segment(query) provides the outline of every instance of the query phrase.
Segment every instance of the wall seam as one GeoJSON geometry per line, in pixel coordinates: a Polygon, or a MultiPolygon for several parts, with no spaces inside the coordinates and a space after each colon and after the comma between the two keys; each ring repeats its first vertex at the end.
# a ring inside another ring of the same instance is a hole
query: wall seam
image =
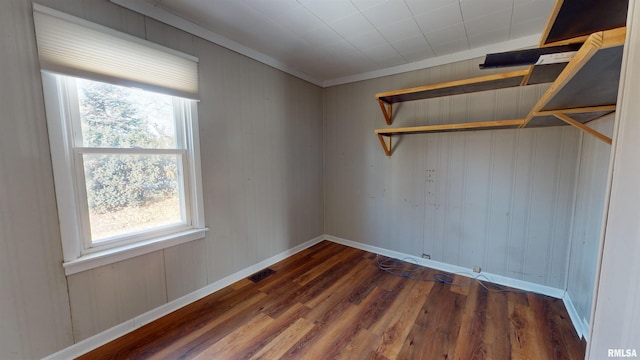
{"type": "Polygon", "coordinates": [[[327,146],[326,141],[326,93],[329,88],[321,88],[321,99],[322,109],[321,113],[322,131],[321,135],[322,135],[322,187],[322,221],[323,233],[327,235],[327,204],[326,195],[327,193],[326,188],[327,184],[326,171],[326,150],[327,146]]]}
{"type": "Polygon", "coordinates": [[[570,266],[571,264],[571,256],[575,232],[575,222],[577,202],[578,187],[581,175],[582,167],[582,160],[584,148],[584,132],[580,131],[578,149],[575,170],[575,176],[573,190],[571,212],[569,231],[568,252],[567,250],[564,283],[563,289],[568,292],[570,266]]]}

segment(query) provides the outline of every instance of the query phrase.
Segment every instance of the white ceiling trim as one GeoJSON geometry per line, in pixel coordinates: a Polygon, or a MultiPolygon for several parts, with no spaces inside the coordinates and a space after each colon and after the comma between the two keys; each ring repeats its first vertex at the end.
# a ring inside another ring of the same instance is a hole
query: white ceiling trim
{"type": "Polygon", "coordinates": [[[143,1],[129,0],[109,0],[112,2],[119,5],[187,32],[260,62],[285,72],[321,87],[323,86],[321,81],[288,66],[282,62],[260,52],[254,50],[187,20],[160,8],[143,1]]]}
{"type": "Polygon", "coordinates": [[[322,86],[327,87],[339,85],[386,76],[417,70],[480,57],[490,53],[495,53],[504,52],[533,47],[537,47],[541,34],[535,34],[524,37],[459,52],[426,59],[408,64],[404,64],[382,69],[354,75],[323,81],[322,86]]]}
{"type": "Polygon", "coordinates": [[[256,51],[221,35],[144,1],[134,0],[110,0],[111,2],[119,5],[141,14],[172,26],[197,36],[238,53],[321,87],[327,87],[339,85],[407,72],[454,62],[466,60],[483,56],[489,53],[496,53],[537,46],[541,34],[536,34],[499,43],[445,55],[416,62],[334,79],[324,80],[317,79],[261,52],[256,51]]]}

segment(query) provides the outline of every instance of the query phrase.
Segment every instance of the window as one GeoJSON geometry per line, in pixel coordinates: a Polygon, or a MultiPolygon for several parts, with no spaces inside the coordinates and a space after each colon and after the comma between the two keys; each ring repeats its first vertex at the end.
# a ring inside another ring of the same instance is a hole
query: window
{"type": "MultiPolygon", "coordinates": [[[[197,101],[181,96],[192,94],[193,84],[175,88],[175,81],[164,84],[153,77],[148,81],[139,78],[133,79],[128,73],[139,75],[137,71],[119,72],[117,63],[106,61],[104,54],[98,54],[102,65],[89,69],[67,60],[56,51],[49,57],[47,48],[56,48],[55,44],[47,45],[47,37],[73,43],[68,37],[83,31],[99,31],[97,26],[75,28],[82,20],[68,22],[72,17],[35,5],[36,30],[40,55],[45,102],[65,262],[65,272],[70,274],[184,242],[204,237],[197,117],[197,101]],[[68,29],[63,37],[51,36],[61,21],[68,29]]],[[[106,38],[110,41],[123,41],[143,55],[134,61],[143,65],[147,73],[156,64],[158,47],[152,44],[150,57],[145,46],[111,35],[106,38]]],[[[102,51],[104,47],[93,44],[83,50],[81,41],[76,51],[83,58],[95,47],[102,51]]],[[[178,61],[177,67],[184,65],[184,57],[171,53],[178,61]]],[[[118,53],[110,50],[108,55],[120,62],[118,53]]],[[[198,79],[192,74],[181,78],[198,79]]],[[[129,51],[122,56],[132,56],[129,51]]]]}

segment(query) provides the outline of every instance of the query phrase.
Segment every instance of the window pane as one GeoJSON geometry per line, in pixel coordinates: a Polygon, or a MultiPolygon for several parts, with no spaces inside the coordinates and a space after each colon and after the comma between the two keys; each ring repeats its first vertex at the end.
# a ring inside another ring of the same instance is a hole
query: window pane
{"type": "Polygon", "coordinates": [[[167,95],[82,79],[77,79],[77,84],[83,142],[82,147],[145,148],[176,148],[177,144],[172,97],[167,95]]]}
{"type": "Polygon", "coordinates": [[[83,154],[92,243],[112,237],[185,222],[180,195],[181,173],[179,155],[151,155],[129,154],[108,155],[100,154],[83,154]]]}

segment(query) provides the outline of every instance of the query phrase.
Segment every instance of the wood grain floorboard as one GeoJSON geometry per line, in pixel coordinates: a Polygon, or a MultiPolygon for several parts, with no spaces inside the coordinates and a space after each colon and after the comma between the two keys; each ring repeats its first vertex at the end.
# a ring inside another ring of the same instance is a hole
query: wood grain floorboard
{"type": "Polygon", "coordinates": [[[457,341],[455,352],[455,359],[467,360],[488,358],[486,344],[484,340],[487,326],[486,319],[486,315],[488,292],[485,288],[478,286],[473,286],[468,296],[463,312],[463,317],[461,327],[457,338],[464,338],[466,341],[457,341]]]}
{"type": "Polygon", "coordinates": [[[448,285],[439,283],[434,285],[427,300],[423,306],[405,343],[399,357],[403,359],[435,359],[454,358],[456,342],[461,325],[464,305],[466,301],[466,297],[450,291],[448,285]],[[431,341],[423,341],[427,338],[431,341]]]}
{"type": "Polygon", "coordinates": [[[433,281],[438,271],[406,263],[393,263],[403,273],[411,273],[415,279],[393,275],[378,268],[377,263],[387,259],[364,251],[325,241],[271,266],[275,273],[255,283],[244,279],[117,339],[84,355],[79,359],[378,359],[382,360],[403,359],[584,359],[585,343],[577,337],[562,301],[533,293],[496,291],[491,285],[488,290],[475,281],[459,276],[452,277],[459,286],[433,281]]]}
{"type": "Polygon", "coordinates": [[[492,324],[492,326],[487,326],[484,340],[487,347],[487,357],[493,359],[506,359],[510,357],[511,349],[509,330],[509,324],[508,311],[504,311],[508,308],[508,295],[504,292],[492,294],[488,297],[486,322],[488,324],[492,324]]]}

